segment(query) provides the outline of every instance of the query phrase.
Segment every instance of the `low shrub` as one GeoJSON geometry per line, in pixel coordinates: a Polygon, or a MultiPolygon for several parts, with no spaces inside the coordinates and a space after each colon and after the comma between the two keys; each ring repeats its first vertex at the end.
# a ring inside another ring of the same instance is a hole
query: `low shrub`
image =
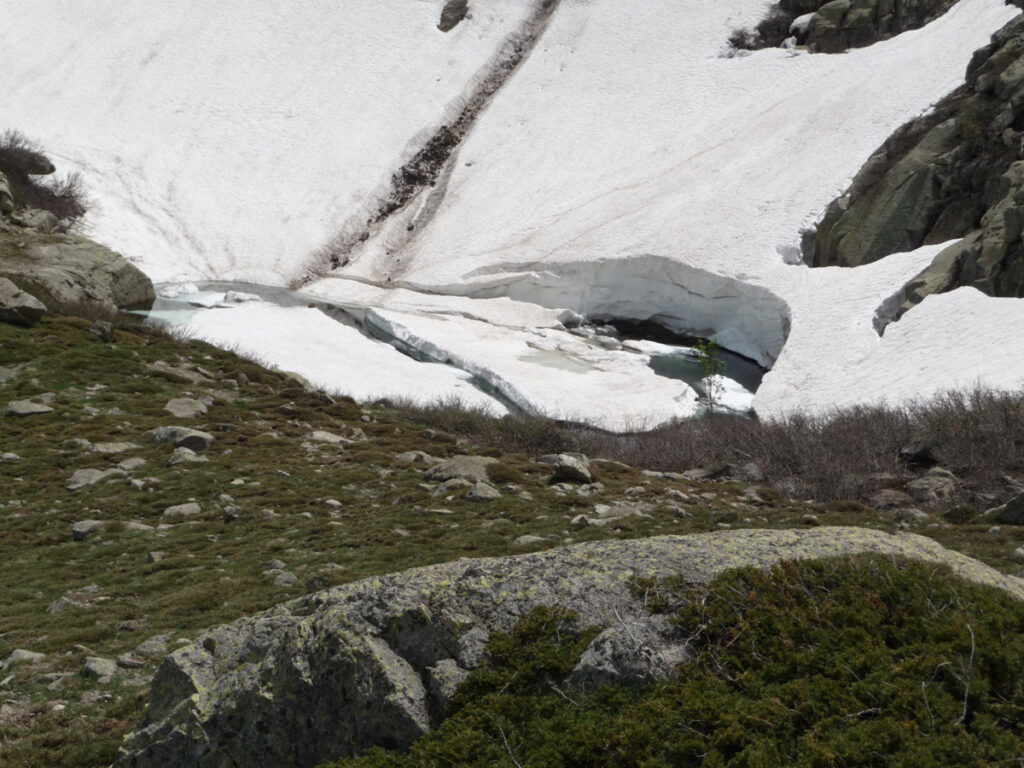
{"type": "Polygon", "coordinates": [[[80,173],[74,172],[61,176],[50,176],[56,170],[38,144],[32,141],[19,131],[8,130],[0,135],[0,171],[8,177],[16,203],[21,208],[41,209],[51,212],[68,227],[87,211],[89,202],[80,173]]]}
{"type": "Polygon", "coordinates": [[[979,766],[1019,763],[1024,753],[1024,606],[997,590],[963,582],[945,567],[864,556],[823,561],[780,564],[767,571],[751,568],[727,572],[703,589],[676,582],[642,585],[656,610],[670,613],[680,632],[691,638],[697,653],[676,680],[633,690],[613,686],[589,691],[564,690],[559,683],[595,631],[574,629],[570,616],[545,609],[525,619],[511,636],[497,635],[488,646],[490,658],[461,688],[448,719],[405,752],[378,750],[336,763],[334,768],[425,768],[435,766],[632,766],[657,767],[892,766],[979,766]]]}

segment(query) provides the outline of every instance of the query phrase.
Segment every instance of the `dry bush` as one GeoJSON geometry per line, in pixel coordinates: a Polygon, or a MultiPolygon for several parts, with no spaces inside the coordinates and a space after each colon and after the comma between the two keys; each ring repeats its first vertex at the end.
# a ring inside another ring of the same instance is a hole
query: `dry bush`
{"type": "Polygon", "coordinates": [[[87,211],[90,203],[79,173],[74,172],[61,176],[53,175],[54,167],[38,144],[17,130],[8,130],[0,134],[0,171],[8,177],[18,207],[46,210],[54,214],[68,228],[87,211]]]}
{"type": "Polygon", "coordinates": [[[963,482],[966,502],[970,491],[982,491],[1002,482],[1003,475],[1024,470],[1024,391],[1001,392],[981,388],[957,390],[901,407],[859,406],[820,416],[794,415],[768,422],[720,415],[682,421],[638,434],[613,434],[580,424],[561,422],[520,413],[497,419],[478,411],[467,412],[452,404],[422,408],[403,406],[408,415],[482,445],[528,454],[574,451],[654,470],[679,472],[694,468],[718,469],[727,464],[756,463],[770,484],[792,498],[826,501],[862,499],[881,486],[903,483],[913,471],[900,458],[901,448],[916,440],[926,439],[939,463],[956,473],[963,482]]]}

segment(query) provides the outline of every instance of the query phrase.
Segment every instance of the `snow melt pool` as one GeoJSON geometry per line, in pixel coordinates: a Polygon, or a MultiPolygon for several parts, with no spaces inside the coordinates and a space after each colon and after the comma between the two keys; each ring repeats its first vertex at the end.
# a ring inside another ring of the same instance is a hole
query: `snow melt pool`
{"type": "MultiPolygon", "coordinates": [[[[456,299],[391,289],[371,303],[372,292],[339,300],[251,283],[195,282],[157,285],[158,299],[145,315],[156,323],[173,326],[185,334],[238,352],[275,368],[298,374],[318,388],[360,400],[400,399],[420,404],[452,400],[499,415],[515,410],[589,423],[615,432],[648,429],[702,412],[699,366],[693,368],[694,353],[689,347],[638,339],[620,339],[595,330],[574,313],[518,304],[507,299],[456,299]]],[[[716,406],[742,413],[750,411],[757,382],[728,363],[716,406]]]]}

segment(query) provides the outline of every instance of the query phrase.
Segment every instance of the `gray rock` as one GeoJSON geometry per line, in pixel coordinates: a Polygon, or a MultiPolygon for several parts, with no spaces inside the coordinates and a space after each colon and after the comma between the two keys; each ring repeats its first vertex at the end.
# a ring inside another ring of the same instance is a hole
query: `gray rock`
{"type": "Polygon", "coordinates": [[[118,463],[117,468],[124,472],[129,472],[140,468],[146,464],[146,460],[140,457],[136,457],[132,458],[126,459],[118,463]]]}
{"type": "Polygon", "coordinates": [[[132,450],[136,450],[140,448],[137,444],[129,442],[105,442],[101,443],[96,443],[91,445],[91,450],[98,453],[105,454],[116,454],[132,450]]]}
{"type": "Polygon", "coordinates": [[[958,488],[958,482],[948,471],[934,468],[924,476],[908,483],[905,487],[910,496],[916,501],[923,504],[938,504],[950,502],[958,488]]]}
{"type": "Polygon", "coordinates": [[[109,343],[114,341],[114,332],[113,323],[106,321],[97,319],[90,327],[89,331],[105,343],[109,343]]]}
{"type": "Polygon", "coordinates": [[[337,445],[344,444],[348,444],[354,441],[344,437],[328,431],[316,430],[308,434],[306,439],[315,442],[319,442],[337,445]]]}
{"type": "Polygon", "coordinates": [[[24,226],[35,230],[44,234],[51,234],[59,231],[61,228],[60,220],[52,212],[38,209],[27,209],[18,215],[17,220],[24,226]]]}
{"type": "Polygon", "coordinates": [[[427,676],[431,696],[440,714],[445,714],[458,688],[470,675],[469,671],[460,667],[454,659],[441,659],[437,664],[427,669],[427,676]]]}
{"type": "Polygon", "coordinates": [[[167,466],[176,466],[185,463],[201,463],[210,461],[207,457],[197,455],[195,451],[184,447],[175,448],[167,462],[167,466]]]}
{"type": "Polygon", "coordinates": [[[198,400],[190,398],[175,398],[168,401],[163,409],[177,418],[195,418],[204,415],[208,412],[207,406],[202,402],[198,400]]]}
{"type": "Polygon", "coordinates": [[[378,745],[402,749],[429,730],[445,699],[429,681],[432,670],[448,659],[467,671],[478,665],[488,633],[513,629],[519,619],[538,606],[563,606],[577,612],[580,626],[629,627],[625,637],[607,636],[592,652],[593,668],[580,668],[579,676],[610,674],[621,679],[655,679],[672,673],[676,660],[685,657],[688,627],[667,638],[657,617],[652,617],[629,585],[636,576],[658,578],[679,575],[688,582],[702,585],[727,568],[750,565],[764,567],[781,559],[817,558],[868,551],[947,564],[966,578],[998,587],[1024,600],[1024,584],[924,537],[855,528],[824,527],[804,530],[738,530],[699,535],[590,543],[514,557],[459,561],[368,579],[307,596],[208,632],[166,658],[156,673],[146,714],[138,729],[124,740],[115,768],[242,765],[253,768],[287,765],[316,765],[378,745]],[[638,646],[634,659],[628,652],[634,636],[638,646]]]}
{"type": "Polygon", "coordinates": [[[168,555],[168,553],[163,551],[152,551],[148,553],[146,562],[149,564],[153,564],[158,563],[165,559],[168,555]]]}
{"type": "Polygon", "coordinates": [[[14,211],[15,205],[13,195],[8,178],[3,172],[0,172],[0,214],[8,214],[14,211]]]}
{"type": "Polygon", "coordinates": [[[165,517],[175,516],[184,517],[191,517],[201,514],[202,508],[200,504],[194,502],[190,502],[168,507],[162,512],[165,517]]]}
{"type": "Polygon", "coordinates": [[[20,417],[50,413],[55,410],[47,405],[27,400],[17,400],[9,402],[4,413],[9,416],[16,416],[20,417]]]}
{"type": "Polygon", "coordinates": [[[45,654],[22,649],[15,649],[2,664],[2,670],[5,671],[16,664],[35,664],[45,659],[45,654]]]}
{"type": "Polygon", "coordinates": [[[498,462],[496,458],[467,455],[458,455],[439,463],[427,470],[424,476],[427,480],[434,482],[442,482],[454,479],[460,479],[472,483],[488,481],[487,467],[498,462]]]}
{"type": "Polygon", "coordinates": [[[445,497],[466,488],[472,487],[473,484],[466,480],[456,477],[442,483],[433,491],[432,496],[436,498],[445,497]]]}
{"type": "Polygon", "coordinates": [[[275,578],[274,582],[276,586],[289,587],[296,585],[299,580],[297,575],[291,572],[284,571],[278,574],[275,578]]]}
{"type": "Polygon", "coordinates": [[[554,471],[551,479],[552,483],[562,482],[583,483],[590,484],[593,480],[589,459],[581,454],[574,454],[564,453],[558,455],[557,460],[554,465],[554,471]]]}
{"type": "Polygon", "coordinates": [[[72,529],[72,537],[74,541],[84,541],[88,536],[104,527],[107,523],[106,521],[96,520],[83,520],[73,524],[72,529]]]}
{"type": "Polygon", "coordinates": [[[501,498],[501,494],[497,489],[485,482],[477,482],[471,488],[466,497],[469,501],[480,502],[486,502],[501,498]]]}
{"type": "Polygon", "coordinates": [[[66,235],[32,236],[19,235],[19,241],[25,244],[20,248],[4,248],[4,236],[0,235],[0,272],[54,310],[59,307],[78,307],[82,305],[99,305],[110,310],[151,304],[155,297],[152,283],[141,271],[121,256],[98,244],[84,238],[66,235]]]}
{"type": "Polygon", "coordinates": [[[11,452],[7,452],[0,455],[0,461],[9,462],[16,462],[21,460],[21,458],[18,454],[11,452]]]}
{"type": "Polygon", "coordinates": [[[172,635],[168,633],[155,635],[142,642],[134,651],[134,655],[146,659],[151,659],[162,658],[167,654],[169,641],[172,635]]]}
{"type": "Polygon", "coordinates": [[[85,469],[76,470],[67,483],[66,488],[70,490],[77,490],[109,479],[113,477],[125,477],[124,471],[119,469],[98,470],[98,469],[89,468],[85,469]]]}
{"type": "Polygon", "coordinates": [[[117,665],[114,660],[97,657],[87,657],[84,662],[81,668],[81,672],[86,675],[92,675],[98,677],[101,682],[109,682],[117,671],[117,665]]]}
{"type": "Polygon", "coordinates": [[[679,665],[690,659],[686,647],[670,640],[673,629],[665,617],[654,617],[650,620],[618,622],[604,630],[593,640],[581,656],[569,679],[569,683],[575,687],[615,684],[637,686],[669,677],[679,665]]]}
{"type": "Polygon", "coordinates": [[[999,512],[997,516],[997,521],[1004,524],[1011,525],[1024,525],[1024,493],[1020,493],[1004,505],[999,512]]]}
{"type": "Polygon", "coordinates": [[[209,433],[181,426],[168,426],[155,429],[149,432],[155,442],[171,442],[177,447],[182,447],[198,453],[209,449],[215,441],[215,437],[209,433]]]}
{"type": "Polygon", "coordinates": [[[432,465],[441,463],[445,460],[430,455],[422,451],[410,451],[395,455],[396,460],[415,464],[432,465]]]}
{"type": "Polygon", "coordinates": [[[913,501],[910,495],[905,492],[894,489],[880,489],[872,494],[867,500],[867,504],[876,509],[883,510],[893,509],[910,505],[913,501]]]}
{"type": "Polygon", "coordinates": [[[540,536],[526,534],[518,537],[513,542],[516,547],[526,548],[549,543],[548,540],[540,536]]]}
{"type": "Polygon", "coordinates": [[[0,322],[5,322],[30,327],[38,323],[47,311],[47,307],[33,295],[25,292],[7,278],[0,277],[0,322]]]}
{"type": "Polygon", "coordinates": [[[138,669],[144,667],[146,664],[145,660],[137,658],[128,654],[122,654],[117,656],[116,663],[117,667],[124,669],[138,669]]]}

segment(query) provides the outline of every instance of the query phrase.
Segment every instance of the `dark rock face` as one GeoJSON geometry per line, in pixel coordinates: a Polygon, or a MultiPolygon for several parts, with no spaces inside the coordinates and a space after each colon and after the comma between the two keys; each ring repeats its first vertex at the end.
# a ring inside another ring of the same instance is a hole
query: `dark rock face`
{"type": "Polygon", "coordinates": [[[807,45],[812,52],[837,53],[853,48],[865,47],[907,31],[919,28],[942,15],[959,0],[781,0],[758,26],[752,47],[759,48],[780,46],[788,37],[795,36],[797,44],[807,45]],[[808,14],[815,14],[808,22],[794,27],[794,21],[808,14]]]}
{"type": "Polygon", "coordinates": [[[1024,297],[1024,97],[1024,17],[1019,17],[995,34],[990,44],[976,53],[967,71],[967,83],[941,101],[931,113],[903,126],[870,157],[845,194],[829,205],[808,253],[812,266],[856,266],[878,260],[887,255],[957,238],[964,238],[938,255],[931,266],[905,287],[905,302],[889,320],[897,318],[926,295],[968,285],[994,296],[1024,297]]]}
{"type": "Polygon", "coordinates": [[[590,543],[528,555],[453,562],[365,580],[305,597],[213,630],[165,658],[153,682],[149,707],[137,730],[126,739],[115,764],[116,768],[194,768],[314,766],[376,746],[405,747],[438,723],[458,682],[483,661],[490,632],[508,631],[538,606],[561,606],[577,612],[580,625],[603,627],[564,684],[641,683],[670,676],[688,657],[688,631],[648,612],[631,586],[633,578],[678,575],[694,584],[706,583],[726,569],[741,566],[765,567],[781,559],[817,558],[868,551],[949,564],[965,578],[996,585],[1024,600],[1024,588],[1015,580],[917,535],[893,535],[867,529],[829,527],[804,531],[740,530],[692,536],[671,536],[629,541],[590,543]]]}

